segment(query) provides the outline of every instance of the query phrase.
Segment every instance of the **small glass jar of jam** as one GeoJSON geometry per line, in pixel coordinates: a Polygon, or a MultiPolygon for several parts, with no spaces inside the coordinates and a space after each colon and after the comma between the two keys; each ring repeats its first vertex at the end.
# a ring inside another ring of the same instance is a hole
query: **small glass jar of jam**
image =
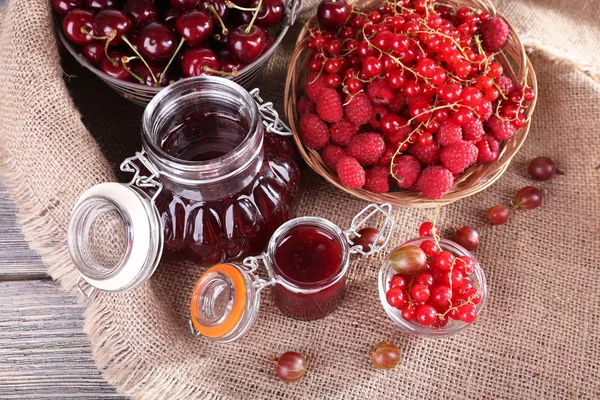
{"type": "Polygon", "coordinates": [[[294,160],[291,144],[285,137],[292,133],[281,121],[270,103],[263,103],[256,89],[249,93],[231,80],[215,77],[195,77],[179,81],[162,90],[150,103],[143,114],[142,129],[142,151],[122,163],[121,170],[133,174],[130,184],[104,183],[91,188],[81,196],[73,212],[69,240],[71,255],[84,280],[99,289],[113,291],[129,289],[146,279],[154,270],[163,253],[173,258],[189,260],[205,265],[212,265],[261,253],[278,227],[292,217],[300,194],[300,172],[294,160]],[[111,249],[97,249],[110,244],[111,249]],[[116,248],[122,253],[115,257],[116,248]]]}
{"type": "Polygon", "coordinates": [[[371,204],[354,217],[350,229],[344,230],[326,219],[314,217],[302,217],[293,219],[280,226],[271,238],[266,251],[260,256],[246,258],[242,264],[219,264],[208,269],[195,284],[190,303],[190,325],[194,333],[222,342],[229,342],[237,339],[247,331],[255,320],[260,301],[260,292],[267,287],[271,287],[274,303],[287,316],[301,320],[313,320],[323,318],[335,310],[343,298],[350,257],[354,253],[369,255],[380,250],[386,245],[393,230],[394,220],[389,214],[391,207],[388,203],[381,206],[371,204]],[[369,219],[382,215],[379,232],[368,251],[364,251],[363,246],[354,244],[353,239],[369,219]],[[265,280],[256,272],[262,263],[268,276],[265,280]]]}

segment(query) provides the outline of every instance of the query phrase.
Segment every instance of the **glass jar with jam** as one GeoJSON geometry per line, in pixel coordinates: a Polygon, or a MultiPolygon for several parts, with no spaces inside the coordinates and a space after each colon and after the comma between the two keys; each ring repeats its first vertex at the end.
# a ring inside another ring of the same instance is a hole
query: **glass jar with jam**
{"type": "Polygon", "coordinates": [[[291,134],[270,103],[263,103],[256,89],[250,93],[232,81],[216,77],[196,77],[181,80],[163,89],[150,103],[143,114],[142,129],[142,151],[122,163],[121,170],[135,174],[129,184],[105,183],[91,188],[81,196],[73,212],[69,236],[69,245],[72,257],[84,280],[102,290],[124,290],[139,284],[153,272],[163,252],[168,256],[208,265],[239,259],[262,252],[276,229],[292,217],[300,194],[300,171],[294,160],[291,144],[283,136],[291,134]],[[101,249],[103,241],[113,244],[110,250],[101,249]]]}
{"type": "Polygon", "coordinates": [[[326,219],[314,217],[302,217],[293,219],[280,226],[271,238],[266,251],[260,256],[246,258],[242,264],[219,264],[208,269],[197,282],[193,290],[190,303],[190,326],[193,332],[221,342],[229,342],[238,339],[250,328],[258,313],[261,291],[270,286],[275,305],[287,316],[301,320],[315,320],[327,316],[337,308],[343,298],[351,254],[371,255],[385,247],[393,230],[394,220],[389,214],[391,207],[388,203],[381,206],[371,204],[355,216],[349,229],[343,230],[326,219]],[[379,232],[367,249],[355,244],[356,233],[369,221],[378,216],[382,219],[379,232]],[[266,280],[257,273],[262,263],[267,275],[266,280]]]}

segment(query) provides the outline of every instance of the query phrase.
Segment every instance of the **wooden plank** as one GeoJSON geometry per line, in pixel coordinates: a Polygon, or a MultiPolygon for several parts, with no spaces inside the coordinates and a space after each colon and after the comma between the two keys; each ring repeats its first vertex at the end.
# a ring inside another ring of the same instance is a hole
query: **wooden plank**
{"type": "Polygon", "coordinates": [[[84,306],[77,303],[74,297],[67,295],[61,291],[57,283],[50,281],[14,281],[0,283],[0,399],[59,399],[72,398],[83,399],[124,398],[116,393],[115,389],[103,380],[91,357],[90,343],[82,330],[84,306]]]}
{"type": "Polygon", "coordinates": [[[42,279],[47,278],[46,267],[37,253],[30,249],[23,236],[20,225],[16,221],[15,215],[17,210],[15,205],[6,192],[6,189],[0,185],[0,280],[35,279],[42,279]]]}

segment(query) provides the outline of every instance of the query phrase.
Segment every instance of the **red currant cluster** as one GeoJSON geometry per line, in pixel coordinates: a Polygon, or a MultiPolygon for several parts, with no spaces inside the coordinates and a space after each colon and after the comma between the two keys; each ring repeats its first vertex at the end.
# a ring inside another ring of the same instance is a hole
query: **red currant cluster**
{"type": "Polygon", "coordinates": [[[79,47],[80,53],[99,69],[112,77],[126,81],[133,81],[151,86],[165,86],[181,77],[205,75],[236,75],[248,64],[252,62],[271,47],[274,39],[268,29],[281,21],[284,13],[283,0],[171,0],[167,1],[133,0],[52,0],[54,12],[62,17],[62,30],[67,39],[79,47]]]}
{"type": "Polygon", "coordinates": [[[443,251],[437,242],[438,230],[431,222],[425,222],[419,229],[420,237],[432,237],[421,242],[419,246],[409,245],[397,249],[390,257],[390,262],[392,266],[398,273],[391,278],[386,296],[388,304],[400,310],[402,318],[408,321],[415,321],[421,325],[436,328],[442,328],[447,325],[450,319],[471,323],[475,321],[477,314],[476,305],[480,303],[482,299],[479,290],[473,286],[470,278],[475,270],[476,263],[470,256],[457,256],[449,251],[443,251]]]}
{"type": "Polygon", "coordinates": [[[421,191],[427,199],[441,198],[451,187],[455,178],[471,165],[492,163],[499,157],[502,142],[511,138],[516,130],[526,124],[526,107],[536,97],[533,89],[517,84],[504,74],[503,66],[494,58],[508,40],[509,28],[505,21],[478,10],[467,8],[452,9],[433,0],[411,0],[385,1],[376,9],[359,9],[350,7],[345,0],[323,0],[317,12],[319,26],[311,28],[307,46],[311,49],[304,95],[297,102],[297,111],[300,118],[299,134],[304,146],[320,151],[324,163],[331,171],[336,172],[342,184],[350,188],[361,188],[377,193],[387,192],[395,186],[404,189],[421,191]]]}

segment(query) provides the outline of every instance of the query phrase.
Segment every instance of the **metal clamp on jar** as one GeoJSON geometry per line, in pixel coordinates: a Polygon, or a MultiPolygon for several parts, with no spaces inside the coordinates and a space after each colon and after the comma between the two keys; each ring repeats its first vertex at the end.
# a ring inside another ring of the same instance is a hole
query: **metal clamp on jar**
{"type": "Polygon", "coordinates": [[[162,90],[149,104],[143,115],[142,150],[122,163],[120,169],[134,175],[128,184],[102,183],[87,190],[79,199],[72,214],[68,238],[71,255],[80,275],[77,286],[86,297],[92,292],[82,287],[84,282],[100,290],[113,292],[131,289],[147,279],[155,270],[164,251],[178,259],[185,259],[208,265],[258,254],[264,250],[270,237],[279,226],[292,217],[299,195],[300,176],[298,167],[293,160],[291,144],[280,137],[292,134],[269,102],[264,104],[257,88],[250,93],[230,80],[216,77],[196,77],[179,81],[162,90]]]}
{"type": "Polygon", "coordinates": [[[202,335],[220,342],[232,342],[246,333],[256,318],[260,303],[260,292],[267,287],[271,287],[275,305],[285,314],[295,319],[312,320],[323,318],[335,310],[343,298],[350,257],[351,254],[369,255],[381,250],[388,242],[394,227],[394,221],[390,214],[391,204],[378,205],[370,204],[357,214],[347,230],[343,230],[328,220],[316,217],[302,217],[293,219],[280,226],[270,239],[267,250],[260,256],[246,258],[242,264],[218,264],[208,269],[195,284],[190,303],[190,327],[194,335],[202,335]],[[379,231],[367,251],[353,241],[359,235],[358,231],[376,216],[383,217],[379,231]],[[262,263],[268,278],[261,278],[256,272],[262,263]]]}

